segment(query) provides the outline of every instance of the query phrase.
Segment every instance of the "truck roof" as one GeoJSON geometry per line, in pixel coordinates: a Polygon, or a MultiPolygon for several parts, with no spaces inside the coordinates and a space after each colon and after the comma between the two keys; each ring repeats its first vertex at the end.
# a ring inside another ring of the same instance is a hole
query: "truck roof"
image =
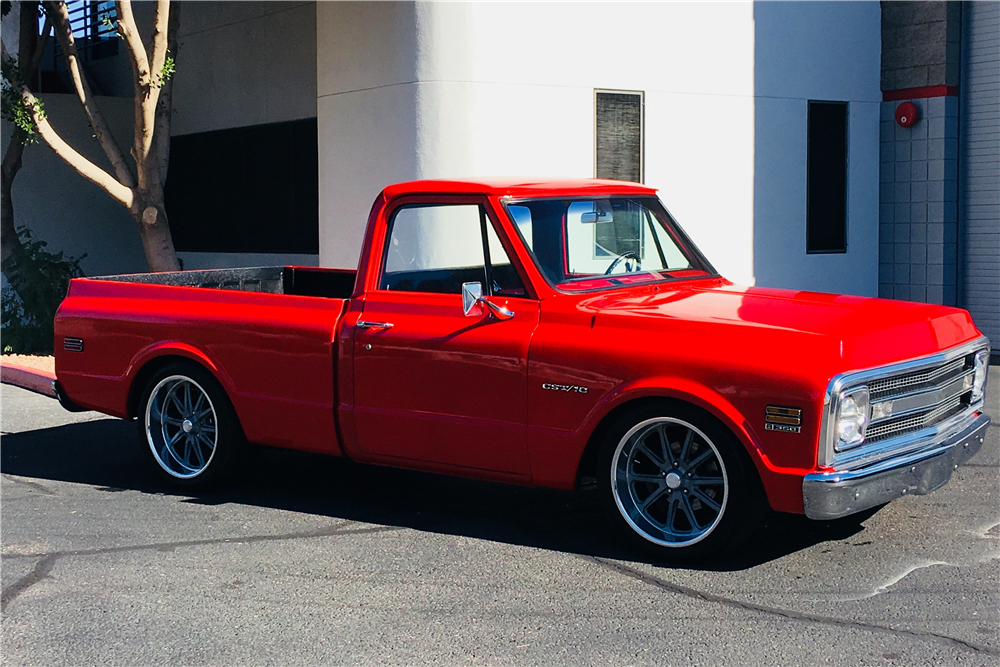
{"type": "Polygon", "coordinates": [[[655,194],[656,189],[638,183],[601,179],[515,179],[486,178],[471,180],[417,180],[390,185],[384,189],[383,194],[388,198],[404,195],[419,194],[482,194],[496,196],[528,197],[612,195],[650,196],[655,194]]]}

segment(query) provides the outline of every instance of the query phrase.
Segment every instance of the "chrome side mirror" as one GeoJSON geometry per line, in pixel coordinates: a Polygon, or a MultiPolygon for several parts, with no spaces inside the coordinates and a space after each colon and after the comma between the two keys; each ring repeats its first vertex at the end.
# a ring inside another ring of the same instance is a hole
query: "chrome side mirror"
{"type": "Polygon", "coordinates": [[[467,282],[462,284],[462,293],[463,313],[467,316],[472,316],[478,314],[472,312],[483,297],[482,288],[482,284],[478,282],[467,282]]]}
{"type": "Polygon", "coordinates": [[[462,289],[463,311],[465,316],[475,316],[481,314],[481,310],[478,312],[473,312],[476,306],[480,304],[484,305],[488,308],[490,313],[499,320],[505,320],[513,318],[515,313],[507,308],[496,304],[482,294],[482,284],[478,282],[468,282],[462,284],[462,289]]]}

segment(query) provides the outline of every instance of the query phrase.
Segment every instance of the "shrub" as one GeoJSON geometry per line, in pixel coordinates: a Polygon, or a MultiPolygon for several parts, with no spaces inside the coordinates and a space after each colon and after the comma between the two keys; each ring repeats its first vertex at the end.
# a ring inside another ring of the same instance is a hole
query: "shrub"
{"type": "Polygon", "coordinates": [[[63,252],[52,253],[45,250],[46,242],[36,239],[27,228],[22,226],[17,232],[21,243],[4,262],[2,268],[8,278],[15,274],[25,279],[16,281],[20,288],[17,292],[7,284],[2,291],[2,312],[0,312],[3,352],[21,354],[48,353],[53,350],[53,329],[56,310],[66,294],[70,279],[84,276],[79,263],[86,255],[74,258],[65,256],[63,252]]]}

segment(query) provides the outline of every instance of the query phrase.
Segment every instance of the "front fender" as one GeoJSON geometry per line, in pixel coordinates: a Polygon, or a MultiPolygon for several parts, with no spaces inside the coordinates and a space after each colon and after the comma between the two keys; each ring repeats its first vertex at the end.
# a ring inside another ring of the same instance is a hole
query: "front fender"
{"type": "Polygon", "coordinates": [[[532,471],[536,483],[561,488],[572,488],[577,480],[576,474],[588,448],[599,448],[602,443],[594,440],[595,434],[599,437],[604,422],[612,413],[630,403],[650,398],[671,399],[686,402],[702,409],[715,417],[730,430],[745,449],[757,470],[772,508],[788,512],[802,512],[801,480],[806,471],[780,467],[771,462],[745,416],[730,400],[712,388],[687,378],[668,376],[653,376],[621,384],[603,396],[593,407],[579,428],[573,432],[557,432],[546,428],[546,433],[534,432],[529,436],[532,471]]]}

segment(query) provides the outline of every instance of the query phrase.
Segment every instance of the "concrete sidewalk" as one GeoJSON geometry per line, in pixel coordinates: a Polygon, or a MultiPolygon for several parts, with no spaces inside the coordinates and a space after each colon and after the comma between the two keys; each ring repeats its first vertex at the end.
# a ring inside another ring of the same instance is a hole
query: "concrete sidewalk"
{"type": "Polygon", "coordinates": [[[40,358],[43,363],[27,364],[18,362],[5,355],[0,357],[0,382],[12,385],[56,399],[56,393],[52,385],[56,377],[54,371],[54,361],[52,364],[46,363],[46,358],[40,358]]]}

